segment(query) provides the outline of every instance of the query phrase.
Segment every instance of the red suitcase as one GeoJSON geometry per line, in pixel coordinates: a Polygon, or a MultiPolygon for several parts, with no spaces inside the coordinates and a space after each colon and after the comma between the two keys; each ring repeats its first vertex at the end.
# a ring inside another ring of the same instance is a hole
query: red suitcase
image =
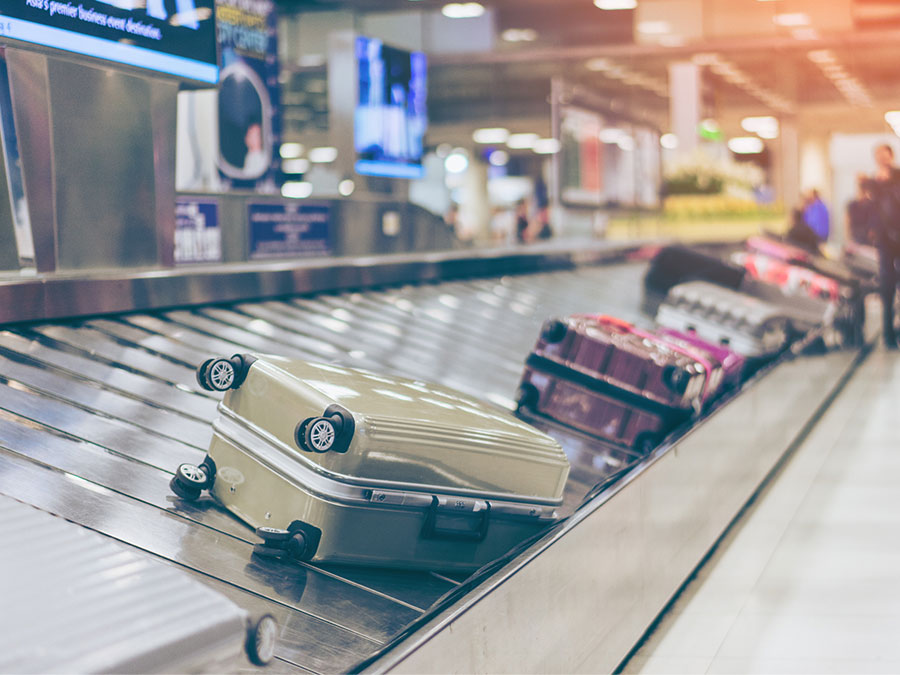
{"type": "Polygon", "coordinates": [[[781,259],[758,253],[742,253],[735,254],[734,260],[745,268],[750,277],[777,285],[791,294],[806,294],[813,298],[838,303],[842,298],[840,283],[835,279],[819,273],[812,269],[789,263],[781,259]]]}
{"type": "Polygon", "coordinates": [[[533,352],[526,361],[526,367],[517,396],[518,410],[545,416],[608,441],[644,451],[650,450],[676,426],[700,409],[704,396],[708,394],[709,373],[701,358],[652,334],[643,332],[626,322],[608,317],[583,315],[546,321],[533,352]]]}

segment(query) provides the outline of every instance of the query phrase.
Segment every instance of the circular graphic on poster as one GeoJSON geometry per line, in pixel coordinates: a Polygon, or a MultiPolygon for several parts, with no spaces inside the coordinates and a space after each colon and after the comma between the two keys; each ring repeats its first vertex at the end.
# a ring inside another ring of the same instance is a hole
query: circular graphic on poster
{"type": "Polygon", "coordinates": [[[242,180],[254,180],[263,177],[269,169],[273,154],[271,125],[272,104],[266,87],[258,75],[245,63],[238,61],[229,65],[222,71],[218,96],[219,136],[219,151],[218,164],[221,171],[230,178],[242,180]]]}

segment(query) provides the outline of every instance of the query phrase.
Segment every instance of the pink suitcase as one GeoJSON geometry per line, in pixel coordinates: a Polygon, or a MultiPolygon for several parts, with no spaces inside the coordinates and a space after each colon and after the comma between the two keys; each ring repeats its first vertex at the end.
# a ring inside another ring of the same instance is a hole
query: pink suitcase
{"type": "Polygon", "coordinates": [[[826,276],[806,267],[802,267],[768,255],[750,252],[735,254],[734,258],[736,262],[744,267],[750,277],[775,284],[791,294],[803,294],[832,303],[838,303],[842,297],[840,283],[836,279],[826,276]]]}
{"type": "Polygon", "coordinates": [[[708,394],[709,362],[695,352],[673,345],[660,337],[641,331],[630,324],[610,317],[579,315],[545,322],[540,338],[528,359],[517,397],[519,410],[539,414],[609,441],[643,451],[651,449],[676,426],[697,412],[708,394]]]}
{"type": "Polygon", "coordinates": [[[746,246],[748,251],[758,253],[790,263],[809,265],[814,257],[807,251],[801,248],[764,236],[754,236],[747,239],[746,246]]]}
{"type": "Polygon", "coordinates": [[[702,339],[693,333],[685,333],[669,328],[659,328],[657,334],[680,345],[701,349],[707,354],[709,358],[718,362],[721,366],[722,373],[716,393],[720,393],[726,390],[736,388],[741,385],[746,360],[742,355],[721,345],[714,344],[702,339]]]}

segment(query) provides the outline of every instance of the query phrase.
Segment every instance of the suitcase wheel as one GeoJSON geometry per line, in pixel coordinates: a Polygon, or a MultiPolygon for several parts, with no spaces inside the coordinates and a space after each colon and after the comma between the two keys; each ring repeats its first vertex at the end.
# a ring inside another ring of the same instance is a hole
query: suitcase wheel
{"type": "Polygon", "coordinates": [[[663,369],[662,378],[665,385],[674,393],[682,396],[686,391],[690,377],[684,369],[676,366],[668,365],[663,369]]]}
{"type": "Polygon", "coordinates": [[[191,464],[180,464],[170,482],[170,487],[175,494],[183,499],[193,501],[198,499],[203,489],[210,487],[211,483],[210,477],[205,467],[198,466],[191,464]]]}
{"type": "Polygon", "coordinates": [[[278,636],[278,624],[271,614],[265,614],[255,620],[251,620],[248,625],[247,632],[246,650],[248,657],[253,664],[260,666],[265,666],[273,659],[278,636]]]}
{"type": "Polygon", "coordinates": [[[633,448],[642,454],[648,454],[658,446],[661,439],[656,434],[646,433],[638,436],[635,440],[633,448]]]}
{"type": "Polygon", "coordinates": [[[522,383],[517,390],[516,395],[516,409],[518,410],[535,408],[539,399],[539,393],[536,387],[530,383],[522,383]]]}
{"type": "Polygon", "coordinates": [[[196,373],[197,381],[203,389],[222,392],[240,387],[246,377],[247,373],[255,358],[248,354],[236,354],[229,358],[213,358],[203,362],[197,369],[196,373]]]}
{"type": "Polygon", "coordinates": [[[236,378],[236,370],[233,362],[229,359],[222,358],[218,358],[204,363],[198,370],[198,376],[201,380],[201,386],[208,390],[221,392],[231,389],[235,382],[236,378]]]}
{"type": "Polygon", "coordinates": [[[541,333],[541,337],[548,343],[558,343],[564,339],[568,331],[568,327],[566,323],[559,319],[550,319],[544,322],[541,333]]]}
{"type": "Polygon", "coordinates": [[[303,437],[304,445],[308,450],[319,453],[323,453],[327,452],[333,448],[338,435],[338,430],[337,425],[334,420],[324,417],[317,417],[311,419],[308,423],[304,425],[304,433],[303,437]]]}
{"type": "Polygon", "coordinates": [[[264,540],[264,545],[268,546],[274,544],[282,544],[288,541],[291,537],[291,532],[287,530],[268,527],[260,527],[256,529],[256,535],[264,540]]]}

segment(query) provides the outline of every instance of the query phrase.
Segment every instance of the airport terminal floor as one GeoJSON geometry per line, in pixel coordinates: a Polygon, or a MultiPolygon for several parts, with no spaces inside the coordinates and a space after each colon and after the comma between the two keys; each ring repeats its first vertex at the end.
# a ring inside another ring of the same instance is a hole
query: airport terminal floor
{"type": "Polygon", "coordinates": [[[900,398],[900,356],[879,348],[869,357],[775,477],[713,552],[623,668],[625,673],[895,673],[900,671],[900,646],[896,638],[900,626],[897,528],[900,516],[897,486],[900,479],[896,417],[900,398]]]}

